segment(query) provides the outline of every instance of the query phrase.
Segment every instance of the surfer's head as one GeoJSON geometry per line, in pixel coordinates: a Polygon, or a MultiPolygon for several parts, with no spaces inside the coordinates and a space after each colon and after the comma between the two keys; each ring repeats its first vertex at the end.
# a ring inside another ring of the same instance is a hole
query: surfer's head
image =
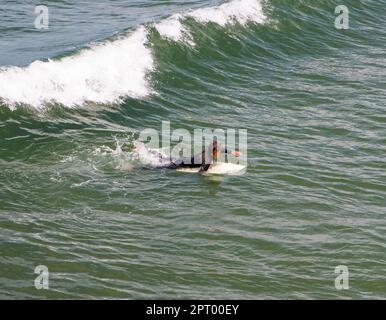
{"type": "Polygon", "coordinates": [[[215,139],[211,145],[211,155],[214,160],[216,160],[220,158],[221,154],[221,148],[220,143],[216,140],[215,139]]]}

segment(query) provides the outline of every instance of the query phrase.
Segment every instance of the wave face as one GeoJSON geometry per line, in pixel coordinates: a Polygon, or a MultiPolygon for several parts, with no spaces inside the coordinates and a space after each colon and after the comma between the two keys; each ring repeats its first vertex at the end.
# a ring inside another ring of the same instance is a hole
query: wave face
{"type": "Polygon", "coordinates": [[[190,44],[194,44],[189,33],[182,22],[188,18],[192,18],[196,21],[204,24],[212,22],[224,27],[229,24],[239,23],[244,25],[248,22],[263,23],[266,18],[263,13],[262,4],[257,0],[235,0],[216,7],[203,8],[183,14],[176,14],[152,25],[142,26],[129,35],[120,39],[96,45],[82,51],[78,54],[55,61],[51,60],[47,62],[37,61],[24,68],[12,66],[0,69],[0,96],[13,110],[19,105],[29,105],[38,109],[43,107],[47,104],[56,103],[69,107],[73,107],[89,102],[104,104],[119,102],[123,97],[143,98],[153,93],[148,78],[148,74],[155,69],[153,55],[149,43],[149,29],[154,26],[162,38],[178,41],[188,39],[190,44]]]}

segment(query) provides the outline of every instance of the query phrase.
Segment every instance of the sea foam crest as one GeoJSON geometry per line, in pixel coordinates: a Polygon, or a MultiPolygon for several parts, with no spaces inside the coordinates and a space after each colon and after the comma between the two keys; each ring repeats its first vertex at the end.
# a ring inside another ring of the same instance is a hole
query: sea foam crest
{"type": "Polygon", "coordinates": [[[111,42],[106,42],[82,51],[78,54],[55,61],[42,62],[37,60],[25,68],[15,67],[9,67],[0,71],[0,97],[13,108],[18,104],[27,104],[38,108],[47,103],[56,102],[70,107],[80,105],[87,101],[98,103],[114,103],[122,96],[143,97],[149,94],[151,90],[145,75],[154,68],[152,53],[145,45],[147,38],[147,31],[143,26],[127,37],[111,42]]]}
{"type": "Polygon", "coordinates": [[[176,14],[160,22],[155,24],[155,28],[162,37],[168,38],[174,41],[181,41],[185,39],[191,39],[186,29],[181,22],[183,20],[187,18],[192,18],[198,22],[206,24],[207,23],[212,22],[224,27],[231,24],[238,23],[244,25],[249,22],[262,23],[266,22],[266,17],[263,11],[263,7],[261,1],[257,0],[234,0],[216,7],[202,8],[183,14],[176,14]]]}

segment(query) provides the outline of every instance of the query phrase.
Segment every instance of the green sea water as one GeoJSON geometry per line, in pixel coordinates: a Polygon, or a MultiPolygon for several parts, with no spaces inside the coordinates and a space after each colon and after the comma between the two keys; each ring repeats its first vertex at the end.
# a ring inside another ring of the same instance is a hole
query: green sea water
{"type": "Polygon", "coordinates": [[[36,1],[6,1],[1,2],[0,31],[0,298],[13,299],[380,299],[386,299],[386,51],[386,2],[371,0],[320,1],[300,0],[188,1],[44,1],[50,11],[49,30],[37,30],[34,26],[36,1]],[[144,128],[160,130],[162,121],[170,121],[172,129],[236,128],[248,130],[247,172],[240,176],[229,176],[217,181],[202,175],[189,175],[167,170],[140,167],[132,163],[130,150],[144,128]],[[349,30],[338,30],[335,26],[335,7],[342,3],[349,9],[349,30]],[[36,290],[34,269],[41,264],[49,269],[49,289],[36,290]],[[335,286],[335,267],[345,265],[349,272],[349,289],[339,290],[335,286]]]}

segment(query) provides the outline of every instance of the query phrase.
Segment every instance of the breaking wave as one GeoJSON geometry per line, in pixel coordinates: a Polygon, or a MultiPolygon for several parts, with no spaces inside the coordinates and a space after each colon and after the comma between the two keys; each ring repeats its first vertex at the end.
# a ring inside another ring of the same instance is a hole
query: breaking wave
{"type": "Polygon", "coordinates": [[[113,41],[107,41],[83,50],[77,54],[57,60],[41,61],[35,61],[25,68],[13,66],[0,68],[0,97],[11,109],[15,109],[18,105],[29,105],[38,109],[52,103],[57,103],[69,107],[73,107],[89,102],[104,104],[120,102],[123,97],[144,98],[153,92],[147,76],[155,69],[153,54],[149,45],[149,28],[155,28],[161,37],[173,41],[188,41],[192,44],[195,44],[184,23],[184,19],[193,19],[199,23],[206,24],[211,22],[223,27],[236,23],[243,25],[249,22],[264,23],[266,18],[263,12],[262,3],[258,0],[234,0],[216,7],[202,8],[182,14],[177,14],[153,24],[140,27],[130,34],[113,41]]]}

